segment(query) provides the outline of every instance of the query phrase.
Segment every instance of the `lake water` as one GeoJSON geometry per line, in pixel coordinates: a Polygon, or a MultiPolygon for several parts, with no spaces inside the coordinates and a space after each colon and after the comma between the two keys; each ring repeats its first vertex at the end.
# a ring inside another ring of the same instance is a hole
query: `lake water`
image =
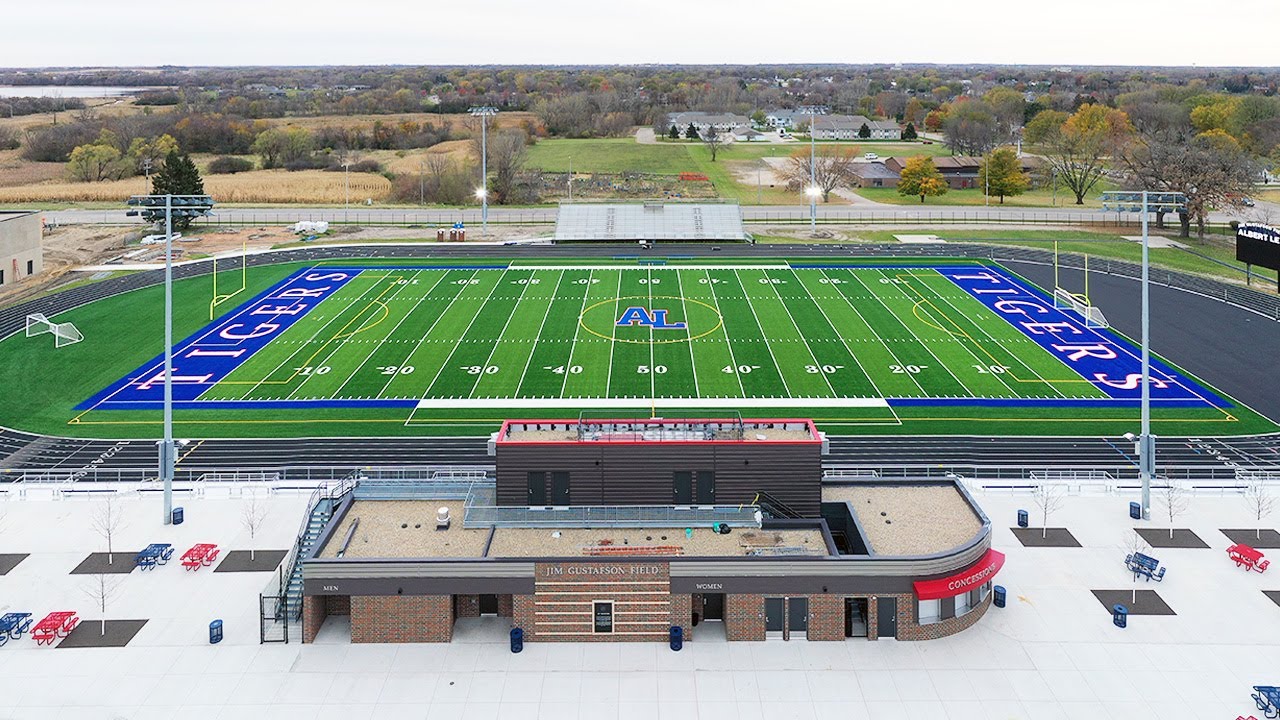
{"type": "Polygon", "coordinates": [[[137,94],[142,91],[155,88],[123,87],[97,86],[0,86],[0,98],[10,97],[15,98],[52,97],[75,98],[105,98],[137,94]]]}

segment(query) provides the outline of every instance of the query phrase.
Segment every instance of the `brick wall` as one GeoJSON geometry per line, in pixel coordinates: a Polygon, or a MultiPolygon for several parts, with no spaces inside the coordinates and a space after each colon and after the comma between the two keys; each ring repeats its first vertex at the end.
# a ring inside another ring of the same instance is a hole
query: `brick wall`
{"type": "Polygon", "coordinates": [[[500,617],[513,618],[513,596],[509,594],[498,595],[498,616],[500,617]]]}
{"type": "MultiPolygon", "coordinates": [[[[657,559],[625,560],[621,558],[609,561],[550,563],[535,563],[535,593],[528,608],[522,608],[518,597],[516,604],[516,624],[524,628],[525,636],[528,640],[613,642],[624,641],[663,641],[667,639],[673,612],[668,563],[657,559]],[[593,633],[593,602],[613,600],[613,633],[593,633]]],[[[687,614],[689,610],[686,597],[681,612],[687,614]]]]}
{"type": "Polygon", "coordinates": [[[352,643],[399,643],[450,642],[452,635],[453,621],[452,595],[405,596],[355,596],[351,598],[352,643]]]}
{"type": "Polygon", "coordinates": [[[530,635],[533,630],[535,617],[534,612],[534,595],[512,595],[512,626],[523,628],[525,632],[525,639],[530,639],[530,635]]]}
{"type": "Polygon", "coordinates": [[[919,625],[916,620],[917,602],[914,595],[898,595],[898,640],[931,640],[953,635],[970,627],[982,617],[990,606],[994,595],[988,592],[987,597],[962,616],[949,618],[925,625],[919,625]]]}
{"type": "Polygon", "coordinates": [[[350,615],[350,596],[346,595],[335,595],[333,596],[323,596],[325,603],[327,615],[350,615]]]}
{"type": "Polygon", "coordinates": [[[313,643],[326,617],[327,598],[323,596],[304,596],[302,600],[303,604],[302,621],[302,641],[304,643],[313,643]]]}
{"type": "Polygon", "coordinates": [[[727,594],[725,600],[725,627],[727,639],[731,641],[761,641],[765,640],[764,596],[756,594],[727,594]]]}
{"type": "Polygon", "coordinates": [[[476,618],[480,617],[479,595],[457,595],[455,605],[457,618],[476,618]]]}
{"type": "Polygon", "coordinates": [[[867,640],[872,641],[879,639],[878,630],[878,604],[876,598],[868,598],[867,617],[867,640]]]}
{"type": "Polygon", "coordinates": [[[808,621],[807,638],[811,640],[822,641],[844,640],[844,595],[821,594],[809,596],[809,609],[810,617],[808,621]]]}
{"type": "Polygon", "coordinates": [[[692,640],[694,633],[692,618],[692,596],[688,594],[673,594],[670,598],[670,626],[680,626],[683,630],[683,636],[685,640],[692,640]]]}

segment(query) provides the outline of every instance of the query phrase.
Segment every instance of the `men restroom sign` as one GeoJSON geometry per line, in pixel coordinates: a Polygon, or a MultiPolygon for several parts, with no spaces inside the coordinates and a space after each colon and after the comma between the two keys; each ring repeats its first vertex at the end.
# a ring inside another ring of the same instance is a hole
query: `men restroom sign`
{"type": "Polygon", "coordinates": [[[685,322],[667,322],[668,309],[655,309],[651,311],[643,306],[633,306],[625,309],[616,322],[617,327],[637,326],[646,326],[656,330],[684,330],[687,326],[685,322]]]}

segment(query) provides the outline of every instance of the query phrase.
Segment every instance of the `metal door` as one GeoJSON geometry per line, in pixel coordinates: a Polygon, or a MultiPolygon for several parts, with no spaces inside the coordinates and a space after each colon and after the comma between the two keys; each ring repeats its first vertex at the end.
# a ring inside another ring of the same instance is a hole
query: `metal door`
{"type": "Polygon", "coordinates": [[[675,471],[673,474],[673,504],[679,506],[686,506],[692,504],[693,496],[693,473],[686,471],[675,471]]]}
{"type": "Polygon", "coordinates": [[[779,597],[777,598],[765,598],[765,623],[766,637],[775,637],[782,638],[785,625],[784,608],[784,599],[779,597]]]}
{"type": "Polygon", "coordinates": [[[548,502],[546,480],[546,473],[542,472],[528,472],[527,477],[528,499],[528,505],[534,507],[539,507],[546,506],[548,502]]]}
{"type": "Polygon", "coordinates": [[[807,597],[790,597],[788,601],[788,622],[789,638],[798,639],[806,637],[809,614],[809,602],[807,597]]]}
{"type": "Polygon", "coordinates": [[[696,475],[697,479],[696,488],[696,501],[698,505],[715,505],[715,483],[713,471],[698,471],[696,475]]]}
{"type": "Polygon", "coordinates": [[[877,619],[878,637],[882,638],[891,637],[896,638],[896,621],[897,599],[892,597],[878,597],[877,614],[877,619]]]}
{"type": "Polygon", "coordinates": [[[553,472],[551,475],[551,482],[552,504],[555,506],[570,506],[570,476],[568,472],[553,472]]]}
{"type": "Polygon", "coordinates": [[[724,620],[724,615],[725,595],[721,593],[703,594],[703,614],[704,620],[724,620]]]}

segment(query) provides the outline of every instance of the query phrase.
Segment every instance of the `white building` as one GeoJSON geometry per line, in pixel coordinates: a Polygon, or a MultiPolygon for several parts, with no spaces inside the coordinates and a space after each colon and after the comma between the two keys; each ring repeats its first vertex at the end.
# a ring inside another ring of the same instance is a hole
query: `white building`
{"type": "Polygon", "coordinates": [[[725,133],[730,133],[740,128],[748,128],[752,125],[750,119],[744,116],[728,113],[711,113],[691,111],[689,112],[673,113],[668,116],[668,127],[675,126],[681,134],[685,134],[691,124],[697,129],[700,135],[705,133],[710,127],[715,127],[718,132],[725,133]]]}
{"type": "Polygon", "coordinates": [[[870,132],[869,139],[901,140],[901,130],[896,123],[885,121],[876,121],[860,115],[817,115],[814,121],[814,138],[818,140],[855,140],[860,139],[859,133],[863,125],[867,126],[870,132]]]}
{"type": "Polygon", "coordinates": [[[6,285],[35,274],[43,271],[42,242],[43,226],[41,213],[34,211],[0,211],[0,286],[6,285]]]}

